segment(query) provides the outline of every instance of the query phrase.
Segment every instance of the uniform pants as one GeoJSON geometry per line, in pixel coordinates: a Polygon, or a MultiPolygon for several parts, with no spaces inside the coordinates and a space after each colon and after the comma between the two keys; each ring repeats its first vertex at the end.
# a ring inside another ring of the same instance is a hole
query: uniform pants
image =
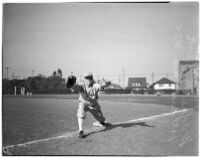
{"type": "Polygon", "coordinates": [[[98,103],[94,105],[92,105],[92,106],[85,103],[79,102],[77,113],[77,117],[80,118],[84,118],[85,120],[86,116],[86,112],[90,112],[96,120],[100,122],[104,122],[105,120],[105,119],[101,110],[101,108],[99,104],[98,103]]]}

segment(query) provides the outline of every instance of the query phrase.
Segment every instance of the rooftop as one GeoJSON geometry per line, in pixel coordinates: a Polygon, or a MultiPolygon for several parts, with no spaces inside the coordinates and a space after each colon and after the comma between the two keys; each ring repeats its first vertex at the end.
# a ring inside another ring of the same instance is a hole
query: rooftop
{"type": "Polygon", "coordinates": [[[132,78],[128,78],[128,81],[131,82],[146,82],[146,77],[136,77],[132,78]]]}
{"type": "Polygon", "coordinates": [[[175,84],[176,83],[172,81],[167,78],[164,77],[161,79],[154,83],[157,84],[155,83],[162,84],[167,83],[171,84],[175,84]]]}
{"type": "Polygon", "coordinates": [[[197,60],[183,60],[178,62],[183,65],[184,64],[192,64],[199,63],[199,61],[197,60]]]}

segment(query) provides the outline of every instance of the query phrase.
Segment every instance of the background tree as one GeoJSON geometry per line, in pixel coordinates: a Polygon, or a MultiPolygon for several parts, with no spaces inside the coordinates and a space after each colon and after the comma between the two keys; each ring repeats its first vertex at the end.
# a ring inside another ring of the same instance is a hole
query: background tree
{"type": "Polygon", "coordinates": [[[62,78],[62,72],[60,68],[58,68],[57,73],[58,76],[62,78]]]}
{"type": "Polygon", "coordinates": [[[24,86],[26,91],[25,93],[30,92],[32,92],[32,94],[50,94],[48,93],[55,94],[65,94],[72,93],[69,88],[68,90],[65,85],[65,80],[66,79],[62,78],[62,72],[60,68],[59,67],[57,71],[53,71],[53,75],[46,77],[41,74],[39,74],[36,76],[31,76],[23,80],[15,79],[11,80],[3,79],[2,84],[2,90],[3,94],[14,94],[15,85],[17,88],[17,94],[20,94],[20,90],[21,86],[24,86]]]}
{"type": "Polygon", "coordinates": [[[54,71],[53,74],[54,78],[57,74],[56,71],[54,71]]]}

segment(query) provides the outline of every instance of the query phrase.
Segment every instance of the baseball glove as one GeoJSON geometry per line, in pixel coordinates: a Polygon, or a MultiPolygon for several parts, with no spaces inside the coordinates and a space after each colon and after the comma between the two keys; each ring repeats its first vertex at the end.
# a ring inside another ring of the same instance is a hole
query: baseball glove
{"type": "Polygon", "coordinates": [[[76,77],[72,75],[67,78],[66,86],[67,88],[71,88],[75,85],[76,81],[76,77]]]}

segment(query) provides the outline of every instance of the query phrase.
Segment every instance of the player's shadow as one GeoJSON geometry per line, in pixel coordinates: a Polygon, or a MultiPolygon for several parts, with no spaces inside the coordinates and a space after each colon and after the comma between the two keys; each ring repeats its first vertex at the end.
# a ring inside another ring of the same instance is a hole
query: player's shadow
{"type": "Polygon", "coordinates": [[[89,133],[84,135],[84,138],[92,134],[96,133],[103,132],[114,129],[115,128],[121,127],[122,128],[127,128],[137,126],[150,127],[154,127],[156,126],[152,126],[145,123],[147,122],[132,122],[130,123],[118,123],[110,125],[104,129],[102,130],[97,131],[93,131],[89,133]]]}

